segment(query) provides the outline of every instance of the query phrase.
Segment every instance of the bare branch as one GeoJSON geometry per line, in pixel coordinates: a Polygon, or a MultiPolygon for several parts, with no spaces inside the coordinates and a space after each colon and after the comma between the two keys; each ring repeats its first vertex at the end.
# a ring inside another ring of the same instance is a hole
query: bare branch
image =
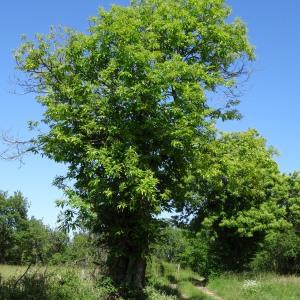
{"type": "Polygon", "coordinates": [[[12,161],[16,160],[20,162],[20,164],[23,164],[23,158],[31,152],[31,153],[37,150],[33,139],[27,140],[22,140],[10,136],[6,133],[2,133],[0,138],[4,146],[4,150],[0,153],[0,159],[9,161],[8,160],[12,161]]]}
{"type": "Polygon", "coordinates": [[[12,87],[9,91],[12,94],[17,95],[36,94],[46,94],[46,89],[45,85],[41,82],[41,80],[30,78],[23,79],[16,77],[10,79],[10,83],[12,87]]]}
{"type": "Polygon", "coordinates": [[[25,271],[15,282],[13,286],[14,289],[17,287],[18,283],[22,280],[29,270],[33,263],[32,260],[27,267],[25,271]]]}

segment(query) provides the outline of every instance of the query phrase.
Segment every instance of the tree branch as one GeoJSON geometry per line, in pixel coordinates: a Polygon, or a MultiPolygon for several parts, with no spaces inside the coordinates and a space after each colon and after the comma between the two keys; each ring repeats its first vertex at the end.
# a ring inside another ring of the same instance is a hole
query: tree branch
{"type": "Polygon", "coordinates": [[[22,140],[12,137],[5,133],[2,133],[0,139],[1,140],[3,145],[4,145],[4,149],[0,154],[0,159],[5,160],[18,160],[22,165],[24,156],[30,153],[31,152],[37,151],[35,144],[34,146],[34,141],[33,139],[27,140],[22,140]]]}

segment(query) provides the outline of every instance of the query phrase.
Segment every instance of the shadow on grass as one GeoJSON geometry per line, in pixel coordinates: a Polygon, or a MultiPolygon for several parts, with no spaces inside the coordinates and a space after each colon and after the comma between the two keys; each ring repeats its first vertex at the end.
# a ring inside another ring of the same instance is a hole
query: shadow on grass
{"type": "Polygon", "coordinates": [[[187,300],[209,300],[213,299],[206,296],[191,296],[193,297],[185,298],[187,300]]]}
{"type": "Polygon", "coordinates": [[[168,281],[172,284],[177,284],[177,280],[175,276],[173,275],[168,275],[167,277],[168,281]]]}
{"type": "Polygon", "coordinates": [[[175,296],[179,298],[181,297],[181,295],[179,291],[175,285],[174,287],[171,285],[165,285],[160,283],[156,283],[153,285],[155,289],[161,293],[166,294],[168,296],[175,296]]]}

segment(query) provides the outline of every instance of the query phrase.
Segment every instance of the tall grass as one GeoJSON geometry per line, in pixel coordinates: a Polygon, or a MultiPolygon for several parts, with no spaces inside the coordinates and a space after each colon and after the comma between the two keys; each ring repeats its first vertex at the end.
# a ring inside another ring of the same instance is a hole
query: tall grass
{"type": "Polygon", "coordinates": [[[23,274],[26,269],[26,266],[10,265],[1,265],[0,263],[0,275],[1,277],[6,279],[9,278],[16,276],[21,276],[21,274],[23,274]]]}
{"type": "Polygon", "coordinates": [[[50,267],[50,268],[35,266],[29,269],[25,274],[26,266],[12,266],[0,265],[0,299],[3,300],[73,300],[89,300],[108,299],[111,295],[116,294],[116,290],[107,280],[104,285],[94,279],[90,276],[82,276],[82,270],[68,267],[50,267]]]}
{"type": "Polygon", "coordinates": [[[300,277],[292,276],[281,276],[274,274],[232,274],[228,273],[209,280],[208,288],[214,291],[224,299],[227,300],[295,300],[300,300],[300,277]]]}

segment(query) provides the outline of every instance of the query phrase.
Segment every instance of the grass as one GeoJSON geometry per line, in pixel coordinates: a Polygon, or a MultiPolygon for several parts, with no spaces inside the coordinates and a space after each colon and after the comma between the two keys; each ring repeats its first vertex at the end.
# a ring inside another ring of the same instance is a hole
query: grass
{"type": "MultiPolygon", "coordinates": [[[[300,300],[300,277],[294,276],[282,276],[274,274],[232,274],[228,273],[214,278],[211,278],[207,287],[211,291],[220,297],[225,300],[300,300]]],[[[181,294],[183,297],[181,299],[198,300],[214,299],[206,295],[197,288],[194,284],[197,280],[201,280],[201,277],[190,270],[178,270],[176,265],[155,261],[150,265],[149,274],[152,278],[152,285],[158,290],[165,292],[166,295],[173,295],[174,299],[180,299],[181,294]]]]}
{"type": "MultiPolygon", "coordinates": [[[[46,275],[53,276],[68,272],[72,272],[82,279],[90,279],[92,273],[90,269],[84,269],[72,266],[50,266],[32,265],[26,273],[29,277],[35,274],[42,274],[46,275]]],[[[24,274],[28,266],[24,265],[23,266],[19,265],[0,265],[0,277],[2,280],[17,279],[24,274]]]]}
{"type": "MultiPolygon", "coordinates": [[[[32,265],[28,271],[28,274],[43,273],[48,273],[53,274],[69,271],[71,270],[79,276],[81,277],[85,277],[85,274],[89,274],[93,270],[69,266],[50,266],[32,265]]],[[[24,265],[23,266],[19,265],[6,265],[0,264],[0,276],[4,279],[8,279],[13,277],[17,278],[23,274],[26,270],[28,266],[24,265]]]]}
{"type": "Polygon", "coordinates": [[[1,277],[6,279],[7,278],[21,276],[19,275],[23,274],[26,269],[26,266],[19,266],[5,265],[1,265],[0,263],[0,273],[1,277]]]}
{"type": "MultiPolygon", "coordinates": [[[[69,267],[49,267],[46,272],[45,267],[33,266],[25,277],[20,282],[17,288],[13,287],[16,280],[26,271],[26,266],[16,266],[0,265],[0,299],[11,300],[43,299],[46,300],[58,299],[62,300],[85,299],[113,299],[106,296],[114,291],[114,287],[104,278],[97,283],[92,281],[92,279],[82,275],[82,270],[69,267]],[[31,297],[33,293],[42,295],[38,298],[31,297]],[[12,296],[3,297],[5,293],[12,296]]],[[[209,279],[208,289],[216,294],[225,300],[296,300],[300,299],[300,277],[292,276],[281,276],[274,274],[235,274],[229,273],[209,279]]],[[[206,300],[213,299],[202,292],[195,284],[202,279],[200,276],[188,269],[183,269],[174,264],[163,262],[154,259],[148,266],[147,272],[148,284],[146,288],[147,300],[206,300]]]]}
{"type": "Polygon", "coordinates": [[[292,276],[281,276],[274,274],[258,274],[254,275],[248,274],[225,274],[210,280],[210,281],[207,287],[215,292],[225,300],[296,300],[300,299],[300,277],[292,276]]]}
{"type": "Polygon", "coordinates": [[[198,288],[194,286],[191,282],[187,281],[184,281],[179,284],[179,290],[185,299],[196,300],[205,300],[212,299],[212,298],[207,296],[201,292],[198,288]]]}
{"type": "MultiPolygon", "coordinates": [[[[121,297],[109,297],[113,294],[117,295],[116,291],[110,281],[104,277],[97,282],[90,279],[81,278],[81,270],[68,267],[49,267],[45,273],[45,267],[33,266],[16,287],[14,285],[17,280],[26,270],[26,266],[18,266],[0,265],[0,273],[3,280],[0,279],[0,299],[11,300],[30,300],[34,299],[53,300],[74,300],[85,299],[89,300],[106,299],[116,299],[121,300],[121,297]]],[[[148,276],[152,276],[145,290],[147,296],[147,300],[175,300],[182,299],[181,296],[184,292],[185,299],[202,300],[210,299],[204,297],[190,282],[191,278],[200,278],[189,270],[178,270],[176,265],[164,263],[151,263],[148,269],[148,276]],[[154,272],[159,272],[160,276],[156,277],[154,272]],[[156,280],[152,281],[153,277],[156,280]]]]}

